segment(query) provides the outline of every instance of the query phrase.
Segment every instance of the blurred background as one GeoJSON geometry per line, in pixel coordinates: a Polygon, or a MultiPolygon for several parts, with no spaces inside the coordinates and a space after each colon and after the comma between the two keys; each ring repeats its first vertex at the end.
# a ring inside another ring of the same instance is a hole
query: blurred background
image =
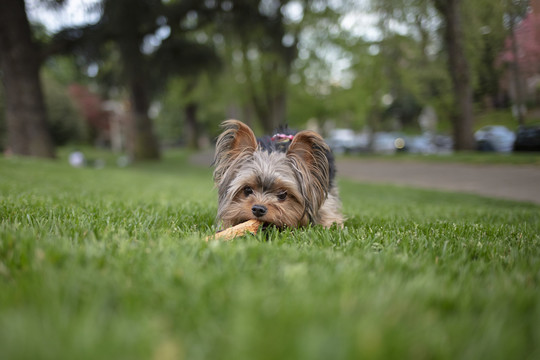
{"type": "Polygon", "coordinates": [[[6,154],[55,157],[58,147],[98,147],[125,156],[125,161],[158,160],[165,148],[182,147],[199,150],[211,148],[222,120],[233,117],[249,124],[257,134],[270,133],[281,123],[300,129],[309,128],[321,132],[336,153],[449,153],[462,150],[499,152],[540,151],[540,0],[96,0],[1,0],[0,5],[0,74],[3,86],[0,90],[0,149],[6,154]]]}

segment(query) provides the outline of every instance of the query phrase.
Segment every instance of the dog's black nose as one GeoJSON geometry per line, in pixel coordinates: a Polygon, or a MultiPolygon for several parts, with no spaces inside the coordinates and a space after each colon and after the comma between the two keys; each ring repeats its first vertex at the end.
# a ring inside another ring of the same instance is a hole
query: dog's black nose
{"type": "Polygon", "coordinates": [[[261,205],[254,205],[252,208],[252,212],[256,217],[260,217],[264,216],[267,212],[267,208],[265,206],[261,205]]]}

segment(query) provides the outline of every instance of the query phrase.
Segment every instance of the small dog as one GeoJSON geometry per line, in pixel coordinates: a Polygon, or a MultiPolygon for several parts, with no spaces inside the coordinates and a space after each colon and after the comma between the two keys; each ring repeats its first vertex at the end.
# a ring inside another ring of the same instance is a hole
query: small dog
{"type": "Polygon", "coordinates": [[[335,223],[342,226],[344,218],[341,212],[341,205],[334,179],[335,175],[334,161],[330,149],[321,136],[312,131],[301,131],[297,133],[285,128],[280,129],[278,134],[257,139],[251,129],[241,121],[229,120],[222,123],[223,132],[217,140],[214,162],[215,169],[213,175],[219,196],[217,218],[225,228],[253,219],[281,228],[286,227],[296,228],[310,224],[328,227],[335,223]]]}

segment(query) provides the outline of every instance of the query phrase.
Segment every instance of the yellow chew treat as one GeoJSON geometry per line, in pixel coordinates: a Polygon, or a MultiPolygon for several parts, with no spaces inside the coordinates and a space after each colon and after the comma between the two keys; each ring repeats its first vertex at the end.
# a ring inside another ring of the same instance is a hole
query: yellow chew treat
{"type": "Polygon", "coordinates": [[[262,222],[255,220],[249,220],[232,227],[228,228],[206,238],[206,241],[213,239],[230,240],[236,237],[244,235],[247,232],[254,234],[256,234],[262,222]]]}

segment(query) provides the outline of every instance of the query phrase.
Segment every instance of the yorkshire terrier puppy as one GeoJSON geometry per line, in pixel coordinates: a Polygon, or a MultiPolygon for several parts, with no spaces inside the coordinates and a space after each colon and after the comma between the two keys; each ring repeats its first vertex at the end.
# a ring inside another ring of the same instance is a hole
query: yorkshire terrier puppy
{"type": "Polygon", "coordinates": [[[334,162],[330,149],[321,136],[312,131],[301,131],[297,133],[288,129],[280,129],[278,134],[257,139],[251,129],[241,121],[229,120],[222,124],[223,131],[217,141],[214,162],[215,169],[213,175],[218,191],[218,211],[217,218],[223,227],[229,227],[253,219],[259,220],[267,225],[274,225],[279,228],[287,227],[296,228],[310,224],[328,227],[335,223],[341,225],[344,220],[341,210],[341,204],[334,178],[335,174],[334,162]]]}

